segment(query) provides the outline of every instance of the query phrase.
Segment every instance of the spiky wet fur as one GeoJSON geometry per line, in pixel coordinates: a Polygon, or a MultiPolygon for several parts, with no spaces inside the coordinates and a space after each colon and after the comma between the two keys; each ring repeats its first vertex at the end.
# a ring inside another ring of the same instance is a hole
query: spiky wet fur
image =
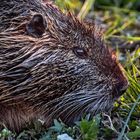
{"type": "Polygon", "coordinates": [[[107,111],[111,109],[115,98],[118,94],[115,86],[119,83],[123,84],[127,81],[117,61],[108,50],[102,40],[102,35],[101,30],[97,25],[93,24],[91,25],[85,22],[81,22],[69,13],[65,15],[53,5],[47,2],[45,3],[40,0],[5,0],[0,2],[0,122],[12,130],[19,131],[28,123],[37,119],[45,120],[46,126],[49,126],[54,118],[61,118],[66,123],[70,123],[80,118],[83,114],[91,112],[94,115],[102,111],[107,111]],[[42,37],[36,38],[31,36],[26,33],[26,26],[34,14],[42,14],[47,23],[46,30],[42,37]],[[86,48],[88,53],[88,57],[84,59],[80,58],[73,53],[72,49],[77,46],[86,48]]]}

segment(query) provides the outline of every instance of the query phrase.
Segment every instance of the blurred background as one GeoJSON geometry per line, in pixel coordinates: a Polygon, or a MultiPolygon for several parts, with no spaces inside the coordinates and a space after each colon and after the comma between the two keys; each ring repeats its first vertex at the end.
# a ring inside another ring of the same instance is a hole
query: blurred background
{"type": "MultiPolygon", "coordinates": [[[[138,0],[90,0],[87,2],[91,3],[89,2],[93,2],[96,9],[101,8],[103,7],[101,6],[113,6],[113,7],[115,6],[120,8],[124,7],[122,8],[137,10],[139,11],[140,9],[140,1],[138,0]]],[[[79,9],[80,9],[82,5],[86,0],[54,0],[59,6],[65,9],[67,7],[69,9],[74,9],[72,10],[79,9]]]]}

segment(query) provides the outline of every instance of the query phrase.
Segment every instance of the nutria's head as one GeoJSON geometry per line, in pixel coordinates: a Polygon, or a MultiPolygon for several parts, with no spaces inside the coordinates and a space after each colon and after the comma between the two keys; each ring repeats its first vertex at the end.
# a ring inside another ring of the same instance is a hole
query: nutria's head
{"type": "Polygon", "coordinates": [[[0,33],[0,51],[0,58],[4,59],[0,63],[1,66],[0,71],[2,77],[0,80],[0,90],[4,96],[0,100],[2,102],[19,102],[23,101],[35,108],[39,108],[46,117],[55,118],[61,117],[63,121],[67,122],[82,116],[82,114],[92,112],[90,113],[96,114],[102,111],[107,111],[112,108],[114,100],[124,93],[128,85],[128,82],[122,71],[122,68],[115,56],[111,54],[105,44],[102,35],[100,27],[94,24],[92,25],[85,22],[81,22],[76,18],[70,14],[66,15],[50,4],[45,4],[37,0],[21,0],[22,7],[19,6],[19,15],[10,20],[5,30],[0,33]],[[25,8],[23,13],[23,8],[25,8]]]}

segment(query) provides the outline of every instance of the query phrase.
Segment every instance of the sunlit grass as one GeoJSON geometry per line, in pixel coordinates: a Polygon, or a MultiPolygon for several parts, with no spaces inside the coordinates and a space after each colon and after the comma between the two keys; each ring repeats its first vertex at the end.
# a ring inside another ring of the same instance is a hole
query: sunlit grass
{"type": "Polygon", "coordinates": [[[84,19],[89,12],[90,9],[91,11],[91,7],[92,8],[95,1],[96,0],[86,0],[81,9],[78,15],[79,20],[80,19],[84,19]]]}

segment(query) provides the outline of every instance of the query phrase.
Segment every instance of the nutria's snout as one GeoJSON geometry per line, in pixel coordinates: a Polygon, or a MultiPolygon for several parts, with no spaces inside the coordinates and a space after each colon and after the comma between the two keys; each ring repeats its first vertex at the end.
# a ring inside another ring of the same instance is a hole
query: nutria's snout
{"type": "Polygon", "coordinates": [[[120,93],[124,94],[122,93],[125,93],[129,85],[129,82],[127,80],[124,85],[121,87],[120,92],[120,93]]]}
{"type": "Polygon", "coordinates": [[[121,81],[118,83],[116,85],[114,89],[114,93],[113,94],[115,93],[115,97],[119,97],[125,93],[129,85],[129,83],[127,79],[124,80],[126,81],[121,81]]]}

